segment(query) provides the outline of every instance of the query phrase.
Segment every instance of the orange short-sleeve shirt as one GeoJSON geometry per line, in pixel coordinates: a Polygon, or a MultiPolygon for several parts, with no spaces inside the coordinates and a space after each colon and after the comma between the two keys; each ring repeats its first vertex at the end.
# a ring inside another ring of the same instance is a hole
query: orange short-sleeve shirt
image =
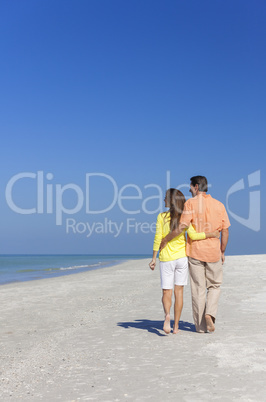
{"type": "MultiPolygon", "coordinates": [[[[226,229],[231,225],[225,208],[223,204],[217,200],[211,197],[211,195],[201,192],[196,196],[186,201],[183,213],[179,222],[187,226],[191,223],[197,232],[203,232],[207,233],[212,231],[226,229]]],[[[219,261],[221,257],[220,244],[220,240],[215,238],[208,238],[203,240],[193,241],[188,237],[186,249],[187,256],[206,262],[214,262],[219,261]]]]}

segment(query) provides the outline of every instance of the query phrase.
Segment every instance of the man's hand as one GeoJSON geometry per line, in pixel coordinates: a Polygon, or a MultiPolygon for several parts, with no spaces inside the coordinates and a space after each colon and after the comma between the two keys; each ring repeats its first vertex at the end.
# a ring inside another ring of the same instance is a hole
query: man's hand
{"type": "Polygon", "coordinates": [[[219,240],[220,236],[220,232],[217,230],[213,232],[206,233],[206,238],[218,238],[219,240]]]}
{"type": "Polygon", "coordinates": [[[156,260],[152,259],[152,260],[149,264],[150,269],[153,270],[155,269],[156,264],[156,260]]]}
{"type": "Polygon", "coordinates": [[[160,245],[160,251],[164,248],[165,248],[168,242],[167,242],[166,238],[163,238],[160,245]]]}
{"type": "Polygon", "coordinates": [[[229,232],[228,228],[226,229],[222,229],[221,234],[221,256],[222,264],[224,264],[225,260],[225,252],[228,241],[229,236],[229,232]]]}

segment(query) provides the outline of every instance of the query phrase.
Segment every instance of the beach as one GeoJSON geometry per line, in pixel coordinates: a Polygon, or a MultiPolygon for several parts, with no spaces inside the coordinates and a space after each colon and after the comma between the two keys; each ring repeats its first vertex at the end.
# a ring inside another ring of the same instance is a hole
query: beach
{"type": "Polygon", "coordinates": [[[1,372],[0,401],[144,401],[148,400],[161,401],[266,401],[266,343],[265,339],[266,325],[266,273],[265,269],[266,255],[245,256],[227,256],[224,268],[224,278],[216,323],[216,331],[212,334],[199,334],[195,332],[191,310],[190,287],[186,286],[179,333],[166,335],[162,330],[163,318],[158,261],[154,273],[148,267],[149,259],[127,261],[118,265],[67,276],[2,285],[0,289],[1,372]]]}

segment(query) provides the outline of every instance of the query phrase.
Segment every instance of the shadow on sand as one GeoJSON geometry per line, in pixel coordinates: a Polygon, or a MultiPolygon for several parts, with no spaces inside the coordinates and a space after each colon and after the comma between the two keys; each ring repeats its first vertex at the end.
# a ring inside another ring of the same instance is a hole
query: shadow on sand
{"type": "MultiPolygon", "coordinates": [[[[124,328],[135,328],[148,331],[148,332],[153,333],[159,336],[167,336],[163,331],[163,321],[155,321],[144,319],[142,320],[136,320],[133,322],[119,322],[117,325],[124,328]]],[[[179,329],[182,331],[196,332],[196,330],[194,324],[188,323],[190,322],[179,321],[179,329]]],[[[173,326],[173,322],[171,322],[171,326],[173,326]]]]}

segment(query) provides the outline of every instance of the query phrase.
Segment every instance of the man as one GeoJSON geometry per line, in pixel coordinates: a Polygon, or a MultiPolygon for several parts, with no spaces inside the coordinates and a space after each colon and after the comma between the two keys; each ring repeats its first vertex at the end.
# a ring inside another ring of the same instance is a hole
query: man
{"type": "Polygon", "coordinates": [[[225,250],[227,245],[229,233],[228,228],[230,224],[225,208],[223,204],[206,193],[208,190],[207,178],[203,176],[195,176],[191,178],[190,190],[193,198],[186,201],[183,213],[181,217],[179,227],[165,237],[162,241],[161,248],[164,248],[168,241],[179,235],[183,230],[189,227],[190,223],[193,225],[197,232],[209,232],[217,230],[221,231],[221,241],[216,238],[209,238],[197,241],[192,241],[188,238],[186,250],[188,256],[191,287],[193,317],[197,332],[213,332],[215,329],[215,321],[223,274],[222,265],[225,260],[225,250]]]}

